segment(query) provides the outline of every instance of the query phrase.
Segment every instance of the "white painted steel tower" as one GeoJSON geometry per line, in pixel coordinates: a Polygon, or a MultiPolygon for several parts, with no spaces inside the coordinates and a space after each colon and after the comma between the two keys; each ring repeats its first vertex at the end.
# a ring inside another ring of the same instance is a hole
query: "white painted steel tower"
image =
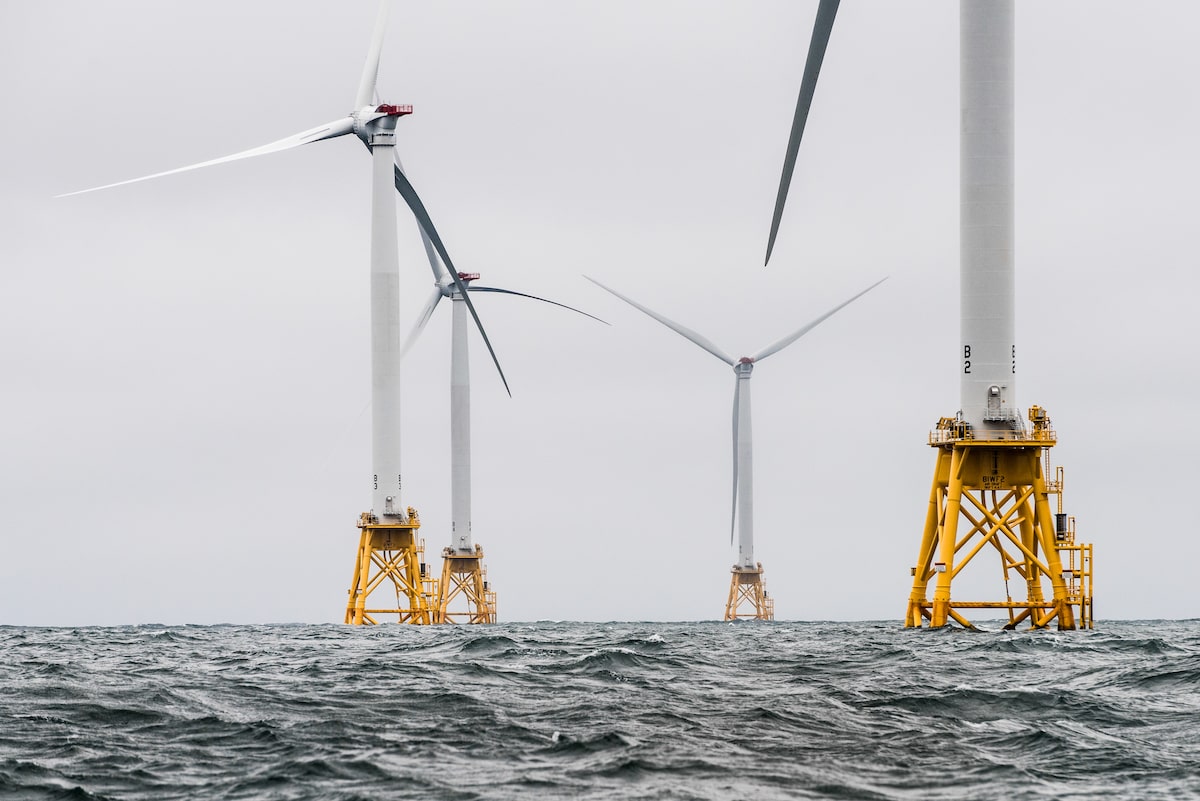
{"type": "Polygon", "coordinates": [[[381,518],[404,517],[402,501],[400,405],[401,401],[398,249],[397,242],[396,207],[393,172],[396,117],[385,117],[374,122],[368,141],[372,157],[372,205],[370,295],[372,418],[372,512],[381,518]]]}
{"type": "Polygon", "coordinates": [[[450,391],[451,403],[451,500],[452,521],[451,526],[452,547],[459,552],[473,551],[471,520],[471,499],[470,396],[468,330],[465,297],[455,291],[452,297],[452,342],[450,391]]]}
{"type": "Polygon", "coordinates": [[[961,330],[960,399],[962,419],[977,431],[1019,428],[1021,424],[1016,395],[1014,227],[1014,0],[962,0],[960,7],[961,123],[960,148],[960,314],[961,330]]]}
{"type": "Polygon", "coordinates": [[[734,444],[734,490],[737,502],[736,518],[741,523],[738,527],[738,566],[745,568],[755,568],[753,537],[753,472],[751,375],[754,368],[754,359],[743,357],[734,367],[736,378],[734,402],[733,438],[734,444]]]}

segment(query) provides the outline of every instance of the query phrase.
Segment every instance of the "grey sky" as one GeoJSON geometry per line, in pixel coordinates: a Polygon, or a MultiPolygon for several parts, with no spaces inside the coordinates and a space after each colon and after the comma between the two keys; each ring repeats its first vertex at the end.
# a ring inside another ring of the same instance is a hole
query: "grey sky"
{"type": "MultiPolygon", "coordinates": [[[[739,354],[758,350],[886,274],[892,278],[754,372],[756,548],[781,619],[893,619],[900,625],[934,465],[926,431],[957,408],[957,3],[846,1],[835,26],[771,268],[760,264],[816,2],[530,2],[395,4],[379,77],[384,100],[416,106],[399,127],[400,152],[459,269],[482,272],[484,283],[544,295],[610,319],[611,329],[541,304],[487,295],[476,302],[514,389],[509,401],[480,347],[473,349],[474,536],[485,548],[503,619],[714,619],[720,615],[735,554],[728,544],[731,370],[581,278],[589,274],[739,354]]],[[[0,219],[0,623],[340,621],[358,535],[353,522],[369,503],[367,288],[369,161],[351,138],[67,200],[53,195],[223,155],[300,131],[349,111],[375,13],[375,2],[0,2],[0,219]]],[[[1019,404],[1048,407],[1061,441],[1054,458],[1067,468],[1067,508],[1096,549],[1097,617],[1186,617],[1200,614],[1191,572],[1200,552],[1190,508],[1197,477],[1197,255],[1197,4],[1081,1],[1017,4],[1017,227],[1019,404]]],[[[405,500],[420,511],[431,556],[448,540],[448,310],[442,309],[406,362],[405,500]]],[[[405,327],[426,299],[431,278],[410,217],[400,224],[405,327]]]]}

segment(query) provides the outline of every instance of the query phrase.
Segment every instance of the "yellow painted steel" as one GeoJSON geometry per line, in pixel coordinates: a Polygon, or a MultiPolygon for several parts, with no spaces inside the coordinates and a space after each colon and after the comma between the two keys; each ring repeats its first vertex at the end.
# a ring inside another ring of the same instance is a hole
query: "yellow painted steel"
{"type": "Polygon", "coordinates": [[[443,550],[443,568],[434,606],[434,619],[436,623],[463,623],[472,624],[495,623],[497,619],[497,596],[487,580],[487,571],[483,564],[483,548],[476,543],[474,552],[462,553],[448,547],[443,550]]]}
{"type": "Polygon", "coordinates": [[[769,596],[762,579],[763,569],[760,561],[755,569],[734,565],[732,569],[731,583],[723,620],[730,621],[742,619],[774,620],[774,599],[769,596]]]}
{"type": "Polygon", "coordinates": [[[437,581],[429,578],[427,568],[423,560],[424,542],[416,536],[421,523],[415,509],[408,507],[408,522],[382,524],[371,513],[362,513],[357,525],[361,532],[344,622],[357,625],[376,624],[385,616],[395,615],[397,623],[423,625],[434,623],[432,599],[437,596],[437,581]],[[395,607],[375,607],[368,603],[370,596],[382,587],[395,591],[395,607]]]}
{"type": "Polygon", "coordinates": [[[1092,545],[1075,542],[1075,520],[1062,514],[1063,471],[1060,466],[1049,481],[1050,450],[1057,442],[1046,411],[1035,405],[1029,411],[1031,431],[988,432],[988,439],[976,439],[972,430],[954,418],[941,418],[928,443],[936,449],[935,469],[916,566],[911,569],[913,583],[905,618],[905,627],[943,627],[952,620],[967,628],[975,627],[958,609],[998,609],[1007,611],[1009,629],[1028,620],[1031,627],[1042,628],[1056,620],[1059,630],[1093,626],[1092,577],[1092,545]],[[964,601],[952,599],[953,580],[984,551],[999,555],[1006,599],[991,601],[964,601]],[[1013,600],[1011,579],[1014,573],[1024,587],[1024,599],[1013,600]],[[1053,515],[1048,498],[1058,495],[1058,516],[1053,515]],[[927,598],[930,579],[935,579],[932,602],[927,598]],[[1047,579],[1052,592],[1048,600],[1044,592],[1047,579]]]}

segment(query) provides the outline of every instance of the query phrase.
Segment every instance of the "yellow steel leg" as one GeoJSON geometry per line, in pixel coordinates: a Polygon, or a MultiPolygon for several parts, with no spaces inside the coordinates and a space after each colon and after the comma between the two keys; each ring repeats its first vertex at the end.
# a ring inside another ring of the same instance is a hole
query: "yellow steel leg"
{"type": "MultiPolygon", "coordinates": [[[[1045,489],[1045,483],[1041,471],[1041,463],[1039,458],[1037,476],[1035,480],[1036,507],[1041,543],[1049,570],[1059,630],[1075,630],[1073,610],[1069,602],[1068,592],[1063,576],[1063,570],[1060,557],[1055,540],[1055,526],[1045,489]]],[[[1038,625],[1046,625],[1050,618],[1048,617],[1038,625]]]]}
{"type": "Polygon", "coordinates": [[[927,587],[934,549],[942,516],[941,506],[945,487],[939,480],[940,476],[949,472],[949,464],[952,448],[938,448],[937,458],[924,528],[916,565],[913,569],[914,578],[907,609],[905,627],[921,627],[927,599],[927,587]]]}
{"type": "Polygon", "coordinates": [[[363,624],[363,613],[366,597],[365,591],[368,580],[369,546],[370,534],[364,529],[360,535],[360,542],[356,555],[354,573],[349,594],[345,623],[359,625],[363,624]]]}
{"type": "Polygon", "coordinates": [[[1027,608],[1025,617],[1032,615],[1035,622],[1039,617],[1036,604],[1040,604],[1044,601],[1040,566],[1036,558],[1040,536],[1040,526],[1033,504],[1027,501],[1023,505],[1023,522],[1020,530],[1024,556],[1024,573],[1026,581],[1026,597],[1031,605],[1027,608]]]}
{"type": "Polygon", "coordinates": [[[968,452],[965,448],[953,447],[946,497],[944,519],[942,523],[938,545],[937,581],[934,594],[930,626],[934,628],[945,626],[950,613],[951,584],[953,576],[957,529],[963,490],[963,471],[968,452]]]}
{"type": "Polygon", "coordinates": [[[1031,600],[1042,600],[1042,593],[1040,579],[1040,568],[1036,558],[1040,535],[1038,530],[1039,525],[1035,507],[1035,499],[1031,497],[1022,502],[1022,510],[1021,541],[1028,553],[1024,561],[1024,576],[1026,580],[1031,600]]]}
{"type": "Polygon", "coordinates": [[[740,588],[736,578],[736,565],[734,568],[734,575],[731,581],[724,613],[724,621],[737,620],[737,611],[740,588]]]}

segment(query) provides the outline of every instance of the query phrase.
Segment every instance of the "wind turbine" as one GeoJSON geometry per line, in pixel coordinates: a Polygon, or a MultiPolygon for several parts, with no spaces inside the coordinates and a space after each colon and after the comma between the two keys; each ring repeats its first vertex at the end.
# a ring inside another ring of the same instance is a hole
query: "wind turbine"
{"type": "Polygon", "coordinates": [[[590,281],[651,317],[732,367],[735,374],[732,426],[733,436],[733,479],[730,538],[732,545],[735,527],[738,533],[738,560],[733,567],[730,591],[725,610],[725,620],[744,618],[767,620],[773,619],[773,600],[767,595],[762,579],[762,565],[753,558],[753,476],[750,378],[757,363],[785,348],[837,312],[887,279],[882,279],[790,334],[753,355],[734,359],[700,334],[665,317],[589,277],[590,281]],[[754,612],[743,614],[739,611],[746,602],[752,606],[754,612]]]}
{"type": "MultiPolygon", "coordinates": [[[[360,516],[358,525],[362,533],[345,621],[355,623],[374,622],[373,613],[396,612],[401,622],[428,623],[432,620],[420,558],[422,547],[415,535],[420,523],[415,511],[402,505],[400,416],[401,400],[398,245],[395,190],[403,197],[419,223],[428,248],[432,247],[448,267],[448,277],[460,291],[466,290],[423,204],[402,169],[395,152],[395,129],[399,118],[412,113],[412,106],[373,103],[390,2],[381,0],[372,37],[350,114],[272,143],[207,161],[58,196],[63,197],[110,188],[273,153],[352,134],[365,144],[372,158],[371,181],[372,200],[371,223],[370,292],[372,444],[371,511],[360,516]],[[366,611],[365,602],[371,591],[386,580],[396,585],[397,609],[366,611]],[[375,576],[370,573],[372,563],[380,570],[375,576]],[[402,605],[401,596],[407,596],[408,607],[402,605]]],[[[464,292],[464,302],[480,331],[507,391],[508,385],[495,354],[471,302],[464,292]]]]}
{"type": "Polygon", "coordinates": [[[425,328],[442,298],[451,299],[452,318],[450,395],[451,401],[451,544],[443,550],[443,569],[434,606],[436,623],[457,622],[460,616],[470,623],[496,623],[496,595],[486,579],[486,569],[482,567],[483,551],[481,546],[473,543],[471,517],[470,382],[467,314],[465,308],[470,301],[467,293],[497,293],[522,297],[561,307],[606,324],[603,320],[569,306],[532,295],[496,287],[470,286],[480,277],[478,273],[458,273],[455,283],[421,231],[434,280],[434,288],[402,349],[401,356],[407,353],[425,328]],[[455,611],[450,608],[460,596],[465,602],[466,612],[455,611]]]}
{"type": "Polygon", "coordinates": [[[1092,625],[1091,544],[1074,542],[1074,527],[1062,511],[1062,471],[1049,478],[1049,450],[1057,441],[1045,408],[1029,406],[1027,430],[1016,403],[1015,288],[1015,9],[1013,0],[959,0],[960,79],[960,354],[960,408],[954,417],[942,417],[927,441],[937,452],[925,523],[905,618],[906,627],[943,627],[953,620],[966,627],[973,627],[963,610],[992,609],[1005,611],[1010,629],[1026,620],[1037,629],[1056,619],[1060,630],[1092,625]],[[1000,553],[1006,595],[1003,601],[952,601],[952,581],[985,546],[1000,553]],[[1008,586],[1012,571],[1026,587],[1026,600],[1013,600],[1008,586]],[[1051,513],[1050,494],[1058,495],[1059,514],[1051,513]],[[1051,599],[1044,596],[1043,577],[1051,581],[1051,599]],[[929,581],[935,581],[932,603],[927,595],[929,581]]]}
{"type": "Polygon", "coordinates": [[[764,264],[768,264],[774,247],[799,149],[823,60],[840,0],[821,0],[817,12],[788,143],[771,226],[764,264]]]}

